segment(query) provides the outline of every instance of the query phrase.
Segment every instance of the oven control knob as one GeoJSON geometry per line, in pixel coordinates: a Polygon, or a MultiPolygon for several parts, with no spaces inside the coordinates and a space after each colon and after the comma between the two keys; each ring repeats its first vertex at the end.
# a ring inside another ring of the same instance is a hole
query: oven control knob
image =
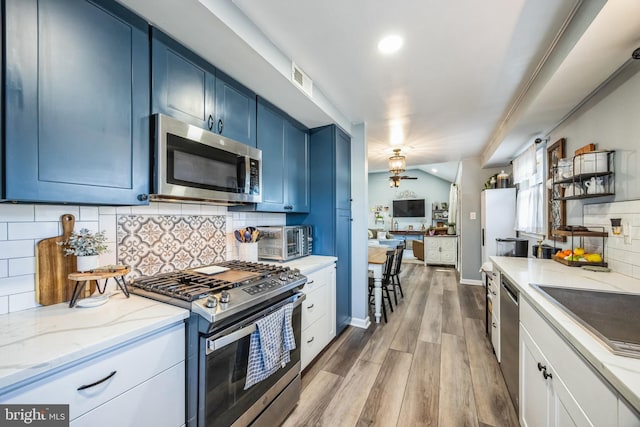
{"type": "Polygon", "coordinates": [[[284,281],[283,282],[287,281],[287,276],[286,274],[282,274],[281,276],[280,274],[280,281],[284,281]]]}
{"type": "Polygon", "coordinates": [[[227,291],[222,291],[220,295],[220,302],[223,303],[228,303],[230,300],[230,293],[227,291]]]}
{"type": "Polygon", "coordinates": [[[213,297],[209,297],[206,302],[205,304],[207,308],[214,308],[217,306],[218,302],[217,298],[213,297]]]}

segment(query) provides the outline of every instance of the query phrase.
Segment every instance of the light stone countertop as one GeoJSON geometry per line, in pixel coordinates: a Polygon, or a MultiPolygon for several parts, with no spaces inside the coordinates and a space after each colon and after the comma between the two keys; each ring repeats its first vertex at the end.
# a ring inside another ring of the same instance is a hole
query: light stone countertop
{"type": "Polygon", "coordinates": [[[0,316],[0,395],[28,381],[35,380],[45,376],[51,371],[86,357],[182,321],[189,316],[189,311],[172,305],[133,295],[128,299],[121,293],[115,293],[110,297],[108,302],[101,306],[89,308],[69,308],[67,303],[39,307],[0,316]]]}
{"type": "Polygon", "coordinates": [[[553,260],[528,258],[504,257],[491,257],[492,261],[507,278],[519,288],[520,292],[532,305],[599,374],[637,411],[640,412],[640,359],[615,355],[593,335],[529,284],[535,284],[561,287],[623,292],[640,294],[640,280],[613,272],[604,273],[587,271],[576,267],[567,267],[553,260]]]}
{"type": "Polygon", "coordinates": [[[305,257],[300,258],[290,261],[284,263],[281,265],[287,266],[291,268],[295,268],[299,269],[302,274],[306,275],[335,263],[338,259],[336,257],[330,256],[310,255],[305,257]]]}

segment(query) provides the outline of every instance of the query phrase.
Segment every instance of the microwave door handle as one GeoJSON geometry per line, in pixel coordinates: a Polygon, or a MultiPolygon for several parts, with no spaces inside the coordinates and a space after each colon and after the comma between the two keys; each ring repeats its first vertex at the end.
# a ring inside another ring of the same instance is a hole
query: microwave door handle
{"type": "Polygon", "coordinates": [[[244,158],[244,169],[243,174],[244,190],[244,194],[249,194],[250,192],[250,176],[251,160],[249,156],[243,156],[244,158]]]}

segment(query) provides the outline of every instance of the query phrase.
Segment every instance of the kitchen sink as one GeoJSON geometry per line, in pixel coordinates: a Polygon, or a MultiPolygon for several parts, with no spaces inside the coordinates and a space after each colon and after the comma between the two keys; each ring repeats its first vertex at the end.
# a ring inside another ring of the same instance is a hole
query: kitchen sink
{"type": "Polygon", "coordinates": [[[636,358],[640,358],[640,299],[640,295],[617,292],[600,291],[537,285],[532,285],[553,303],[562,309],[595,335],[615,354],[636,358]]]}

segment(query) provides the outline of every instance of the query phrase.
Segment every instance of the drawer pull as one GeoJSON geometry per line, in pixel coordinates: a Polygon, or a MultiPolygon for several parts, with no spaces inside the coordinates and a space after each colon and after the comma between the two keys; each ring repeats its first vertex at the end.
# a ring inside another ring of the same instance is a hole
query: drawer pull
{"type": "Polygon", "coordinates": [[[538,370],[541,371],[545,370],[548,368],[544,365],[543,365],[539,362],[538,361],[537,366],[538,370]]]}
{"type": "Polygon", "coordinates": [[[308,309],[312,309],[314,306],[314,304],[311,304],[311,305],[306,308],[308,309]]]}
{"type": "Polygon", "coordinates": [[[102,383],[108,380],[113,377],[116,373],[117,371],[114,370],[108,375],[102,379],[95,382],[87,385],[83,385],[77,388],[78,391],[84,390],[93,387],[102,383]]]}
{"type": "Polygon", "coordinates": [[[543,370],[542,374],[545,380],[549,378],[553,378],[552,374],[551,373],[547,373],[546,369],[544,370],[543,370]]]}
{"type": "Polygon", "coordinates": [[[313,280],[309,281],[305,284],[310,285],[312,284],[316,281],[313,280]]]}
{"type": "Polygon", "coordinates": [[[314,337],[311,337],[311,339],[307,341],[308,344],[314,341],[314,337]]]}

